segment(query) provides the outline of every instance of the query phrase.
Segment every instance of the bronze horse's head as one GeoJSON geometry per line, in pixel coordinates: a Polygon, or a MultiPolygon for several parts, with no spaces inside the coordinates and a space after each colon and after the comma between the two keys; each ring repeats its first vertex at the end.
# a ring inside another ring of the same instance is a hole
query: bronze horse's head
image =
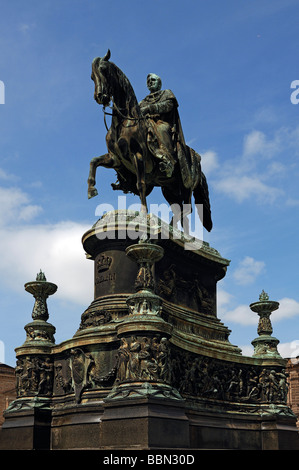
{"type": "Polygon", "coordinates": [[[99,57],[94,59],[92,63],[92,70],[91,79],[95,82],[95,87],[94,98],[97,103],[104,106],[108,106],[112,98],[112,93],[110,89],[109,82],[106,77],[105,71],[107,71],[108,66],[108,62],[111,54],[109,49],[105,56],[102,58],[99,57]]]}

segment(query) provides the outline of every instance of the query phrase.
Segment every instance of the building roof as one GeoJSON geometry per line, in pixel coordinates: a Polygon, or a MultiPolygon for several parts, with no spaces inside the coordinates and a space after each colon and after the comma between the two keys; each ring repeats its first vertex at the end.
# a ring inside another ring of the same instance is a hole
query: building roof
{"type": "Polygon", "coordinates": [[[14,372],[14,367],[8,365],[0,362],[0,371],[13,372],[14,372]]]}

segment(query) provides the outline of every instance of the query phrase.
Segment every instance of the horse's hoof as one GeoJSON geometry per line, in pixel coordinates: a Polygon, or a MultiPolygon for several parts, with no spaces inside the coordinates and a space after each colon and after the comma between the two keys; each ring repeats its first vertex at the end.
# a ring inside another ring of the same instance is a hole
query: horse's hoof
{"type": "Polygon", "coordinates": [[[96,188],[92,188],[88,190],[88,199],[90,199],[98,195],[98,192],[96,188]]]}

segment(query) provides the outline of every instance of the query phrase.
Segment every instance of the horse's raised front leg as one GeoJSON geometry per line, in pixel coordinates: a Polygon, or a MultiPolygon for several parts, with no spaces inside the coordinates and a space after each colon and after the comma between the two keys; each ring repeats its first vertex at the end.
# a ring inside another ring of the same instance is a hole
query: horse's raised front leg
{"type": "Polygon", "coordinates": [[[112,156],[107,153],[101,156],[93,158],[90,163],[90,169],[88,179],[88,197],[89,199],[98,195],[98,191],[95,187],[96,181],[95,175],[96,177],[96,170],[98,166],[103,166],[108,168],[112,168],[114,163],[112,156]]]}

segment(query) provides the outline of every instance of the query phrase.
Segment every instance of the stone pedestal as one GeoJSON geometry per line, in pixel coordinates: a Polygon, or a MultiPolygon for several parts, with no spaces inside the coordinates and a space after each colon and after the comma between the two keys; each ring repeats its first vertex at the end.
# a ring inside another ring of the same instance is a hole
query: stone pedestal
{"type": "Polygon", "coordinates": [[[166,396],[163,396],[163,392],[150,385],[146,388],[144,382],[140,387],[137,393],[128,389],[124,389],[124,395],[118,397],[118,399],[105,400],[105,411],[102,417],[101,430],[101,443],[100,448],[105,450],[130,449],[140,450],[157,449],[187,449],[190,447],[189,432],[189,421],[185,412],[185,406],[182,398],[174,397],[167,387],[164,392],[166,396]],[[169,398],[165,397],[169,394],[169,398]]]}
{"type": "MultiPolygon", "coordinates": [[[[229,262],[206,243],[188,238],[155,217],[120,211],[106,214],[83,236],[82,243],[88,259],[94,263],[94,299],[78,320],[78,328],[73,337],[58,344],[54,344],[54,331],[44,314],[25,327],[27,335],[25,343],[17,349],[17,383],[18,397],[5,412],[5,421],[0,438],[0,448],[89,449],[183,449],[299,449],[295,416],[287,405],[287,388],[286,361],[278,354],[256,354],[252,357],[243,356],[240,349],[229,341],[230,331],[217,316],[216,302],[217,282],[225,276],[229,262]],[[37,429],[43,429],[42,443],[37,440],[37,429]]],[[[39,299],[34,311],[45,311],[45,300],[39,299]]],[[[270,323],[263,320],[259,338],[269,332],[266,327],[270,323]]]]}
{"type": "Polygon", "coordinates": [[[137,276],[135,282],[136,293],[129,295],[126,301],[130,313],[116,328],[117,334],[121,342],[118,352],[117,374],[115,384],[112,390],[104,400],[104,412],[101,425],[101,449],[122,449],[128,446],[141,449],[189,447],[189,424],[185,412],[184,401],[177,390],[171,386],[170,350],[169,341],[172,335],[173,327],[161,317],[162,309],[162,300],[155,292],[155,282],[153,273],[154,265],[163,258],[164,252],[162,247],[145,240],[126,248],[126,255],[137,264],[137,276]]]}
{"type": "Polygon", "coordinates": [[[49,399],[37,398],[18,398],[9,408],[4,414],[5,420],[0,433],[0,449],[5,450],[34,450],[38,449],[45,450],[50,450],[51,426],[51,416],[52,412],[49,399]]]}

